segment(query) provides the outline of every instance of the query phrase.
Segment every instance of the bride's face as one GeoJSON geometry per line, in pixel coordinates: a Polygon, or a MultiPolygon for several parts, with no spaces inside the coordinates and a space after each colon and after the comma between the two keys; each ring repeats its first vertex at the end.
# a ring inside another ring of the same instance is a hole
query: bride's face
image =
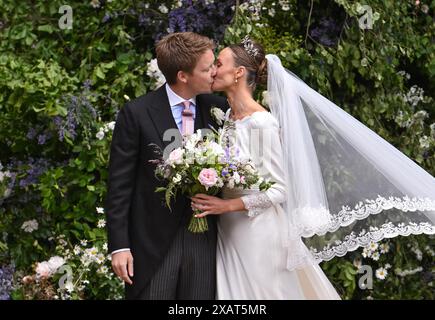
{"type": "Polygon", "coordinates": [[[212,91],[226,91],[234,85],[236,76],[237,69],[234,65],[234,59],[232,51],[230,48],[225,48],[220,52],[216,61],[216,73],[212,87],[212,91]]]}

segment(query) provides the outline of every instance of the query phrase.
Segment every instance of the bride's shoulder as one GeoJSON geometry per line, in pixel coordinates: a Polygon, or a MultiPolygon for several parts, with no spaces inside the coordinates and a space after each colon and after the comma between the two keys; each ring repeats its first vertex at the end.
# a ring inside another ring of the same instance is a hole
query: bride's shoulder
{"type": "Polygon", "coordinates": [[[264,128],[279,127],[278,122],[274,116],[269,112],[269,111],[266,110],[262,111],[258,111],[254,112],[251,116],[251,122],[253,127],[258,128],[264,128]]]}

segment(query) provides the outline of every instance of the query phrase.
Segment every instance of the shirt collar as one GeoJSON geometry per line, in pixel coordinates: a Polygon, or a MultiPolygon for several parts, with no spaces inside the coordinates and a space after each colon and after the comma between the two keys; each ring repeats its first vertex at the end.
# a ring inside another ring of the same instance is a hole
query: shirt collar
{"type": "MultiPolygon", "coordinates": [[[[176,94],[170,87],[166,82],[166,84],[165,86],[170,106],[173,107],[181,104],[185,99],[176,94]]],[[[192,97],[192,98],[188,100],[194,105],[196,105],[196,97],[192,97]]]]}

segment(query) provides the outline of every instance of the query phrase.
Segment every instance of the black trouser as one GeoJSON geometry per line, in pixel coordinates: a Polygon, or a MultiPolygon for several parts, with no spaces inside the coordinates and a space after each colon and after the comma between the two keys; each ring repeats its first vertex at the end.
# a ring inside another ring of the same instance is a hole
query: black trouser
{"type": "Polygon", "coordinates": [[[149,283],[137,298],[138,299],[149,300],[184,299],[188,300],[215,299],[216,277],[216,243],[207,238],[211,236],[208,232],[201,234],[194,234],[190,232],[184,226],[179,229],[171,246],[161,265],[149,283]]]}

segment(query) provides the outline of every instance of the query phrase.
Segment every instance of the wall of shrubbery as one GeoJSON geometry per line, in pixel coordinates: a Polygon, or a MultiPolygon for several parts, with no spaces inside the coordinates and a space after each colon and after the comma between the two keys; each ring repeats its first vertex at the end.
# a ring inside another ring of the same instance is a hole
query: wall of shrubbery
{"type": "MultiPolygon", "coordinates": [[[[69,1],[73,14],[72,29],[61,29],[59,25],[61,1],[21,1],[2,0],[0,7],[0,299],[118,299],[122,297],[122,283],[112,274],[107,249],[103,203],[105,197],[110,140],[117,113],[126,101],[154,89],[164,81],[156,68],[153,48],[156,40],[172,31],[194,31],[213,37],[221,48],[226,44],[237,42],[246,34],[260,41],[270,53],[278,54],[286,66],[310,85],[360,120],[394,145],[433,175],[435,171],[435,52],[434,1],[368,1],[360,3],[346,0],[324,1],[217,1],[209,0],[187,1],[69,1]],[[362,5],[370,5],[373,25],[368,29],[361,28],[359,20],[368,10],[362,5]]],[[[344,299],[433,299],[433,238],[426,236],[412,236],[387,240],[321,265],[344,299]],[[360,289],[358,268],[363,265],[371,265],[374,275],[373,289],[360,289]]],[[[262,100],[262,90],[258,90],[258,99],[262,100]]]]}

